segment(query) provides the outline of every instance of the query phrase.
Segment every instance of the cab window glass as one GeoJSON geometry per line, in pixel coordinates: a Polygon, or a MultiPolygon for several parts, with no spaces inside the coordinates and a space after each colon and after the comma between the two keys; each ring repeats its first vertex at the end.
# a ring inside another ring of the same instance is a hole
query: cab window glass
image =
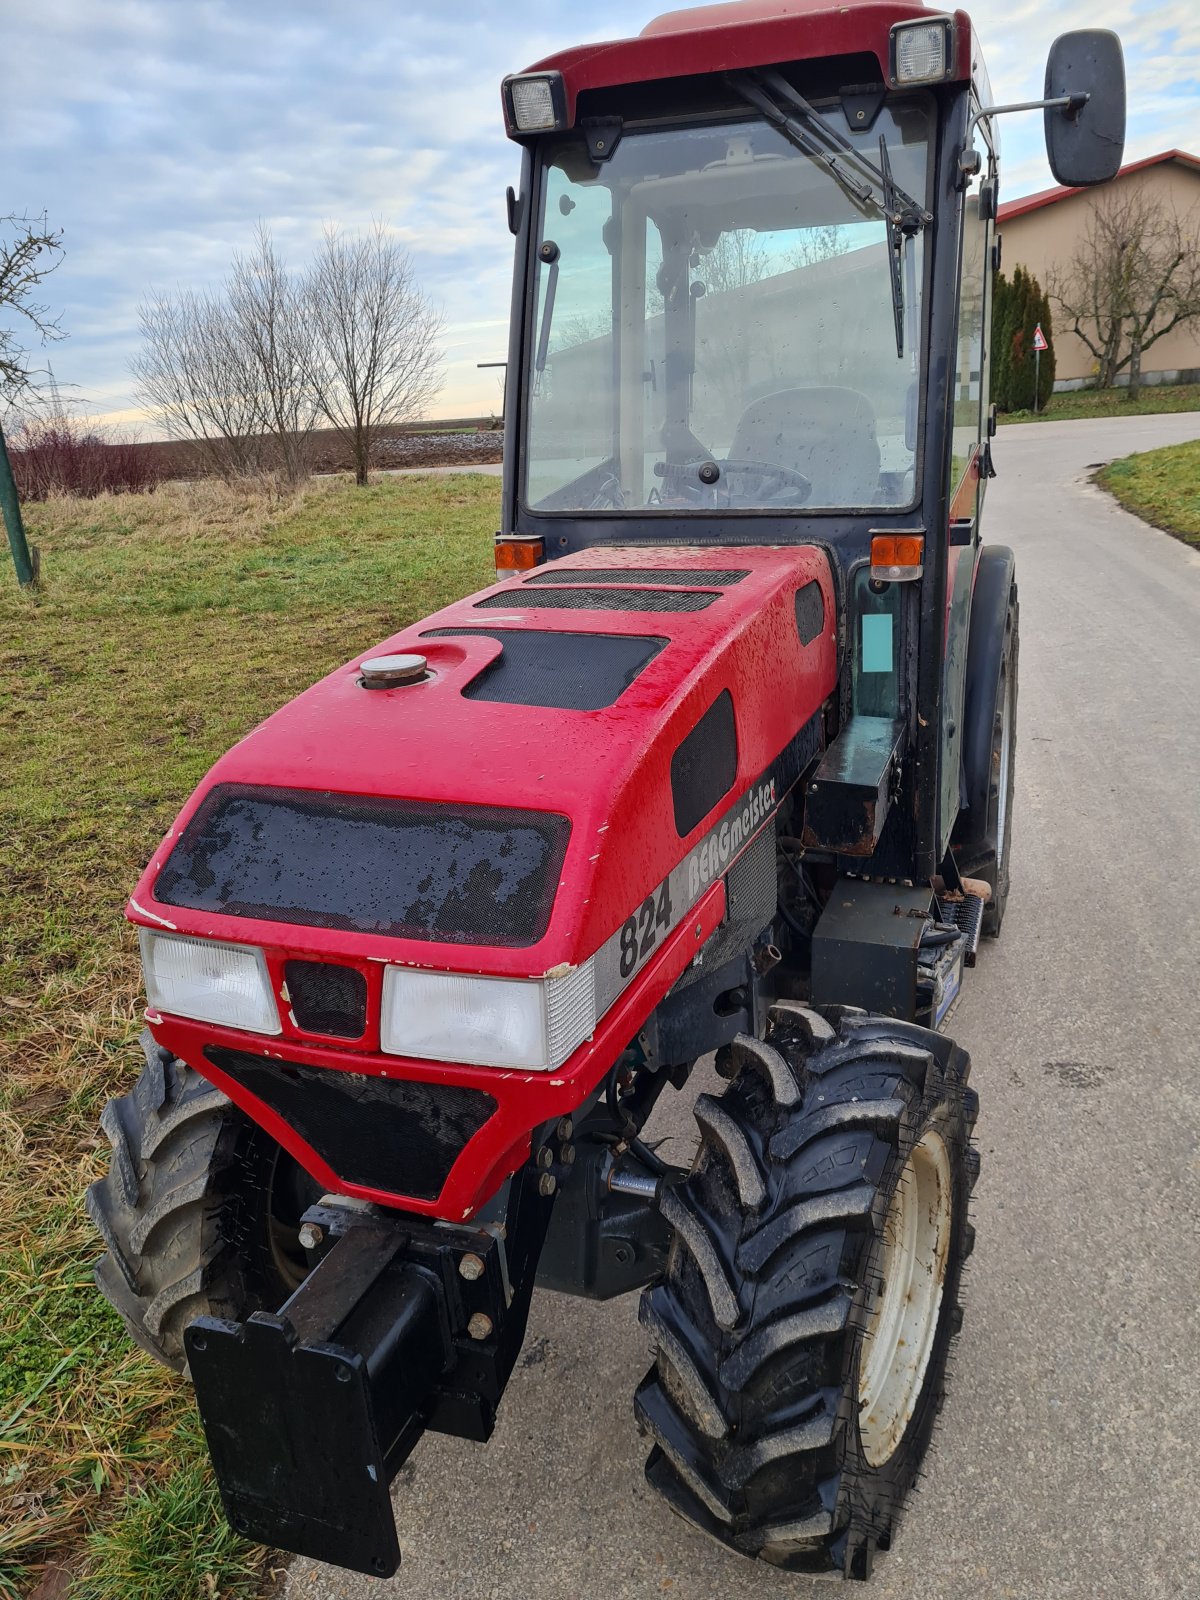
{"type": "Polygon", "coordinates": [[[953,423],[952,492],[960,486],[970,466],[973,454],[980,441],[983,411],[983,385],[986,270],[988,243],[988,225],[980,213],[980,181],[976,178],[966,198],[961,269],[961,294],[956,346],[956,364],[953,392],[953,423]]]}

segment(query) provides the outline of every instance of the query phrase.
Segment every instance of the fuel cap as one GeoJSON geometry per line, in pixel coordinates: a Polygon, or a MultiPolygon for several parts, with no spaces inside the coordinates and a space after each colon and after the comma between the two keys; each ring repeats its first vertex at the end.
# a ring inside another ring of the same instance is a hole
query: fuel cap
{"type": "Polygon", "coordinates": [[[422,681],[427,675],[427,658],[418,654],[398,654],[372,658],[362,662],[360,667],[362,687],[369,689],[385,689],[422,681]]]}

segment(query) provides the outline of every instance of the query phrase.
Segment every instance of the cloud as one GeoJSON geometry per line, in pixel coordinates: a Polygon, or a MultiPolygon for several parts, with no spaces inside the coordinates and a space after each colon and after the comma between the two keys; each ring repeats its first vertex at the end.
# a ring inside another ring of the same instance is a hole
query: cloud
{"type": "MultiPolygon", "coordinates": [[[[503,191],[519,170],[518,152],[503,136],[498,92],[500,76],[580,39],[636,33],[656,7],[613,0],[598,27],[551,0],[477,0],[469,9],[413,0],[401,8],[375,0],[193,0],[187,6],[166,0],[41,0],[6,16],[7,126],[20,132],[22,165],[7,167],[3,210],[47,209],[66,234],[67,256],[50,289],[71,339],[50,352],[57,372],[97,409],[125,413],[132,403],[126,364],[137,343],[136,304],[151,287],[203,286],[217,280],[262,217],[285,253],[300,261],[330,220],[351,229],[385,217],[412,251],[421,281],[445,313],[448,383],[439,409],[449,413],[496,405],[496,380],[474,364],[505,355],[512,245],[505,223],[503,191]]],[[[1200,148],[1200,35],[1189,0],[984,0],[972,11],[999,101],[1037,97],[1052,34],[1077,26],[1113,26],[1126,42],[1131,89],[1130,159],[1172,146],[1200,148]]],[[[1049,185],[1038,115],[1005,119],[1006,197],[1049,185]]]]}

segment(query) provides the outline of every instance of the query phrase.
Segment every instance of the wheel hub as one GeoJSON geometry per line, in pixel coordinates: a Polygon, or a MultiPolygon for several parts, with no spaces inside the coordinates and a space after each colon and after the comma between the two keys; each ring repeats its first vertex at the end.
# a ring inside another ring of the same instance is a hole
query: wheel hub
{"type": "Polygon", "coordinates": [[[953,1209],[949,1155],[942,1136],[930,1129],[913,1149],[896,1185],[885,1222],[880,1267],[882,1284],[868,1320],[860,1362],[859,1428],[866,1461],[875,1468],[884,1465],[896,1451],[914,1414],[922,1390],[939,1320],[949,1253],[953,1209]]]}

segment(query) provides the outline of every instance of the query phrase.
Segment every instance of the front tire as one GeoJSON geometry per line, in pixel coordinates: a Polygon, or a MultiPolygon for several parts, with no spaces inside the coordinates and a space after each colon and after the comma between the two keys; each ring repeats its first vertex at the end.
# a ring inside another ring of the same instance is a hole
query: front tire
{"type": "Polygon", "coordinates": [[[141,1036],[146,1063],[132,1092],[107,1104],[100,1123],[114,1150],[110,1171],[87,1190],[87,1212],[108,1247],[94,1268],[97,1286],[119,1314],[133,1340],[160,1362],[181,1373],[185,1366],[183,1331],[200,1314],[243,1320],[257,1310],[277,1310],[304,1278],[308,1269],[297,1236],[301,1214],[320,1194],[319,1187],[287,1153],[210,1082],[157,1045],[148,1031],[141,1036]]]}
{"type": "Polygon", "coordinates": [[[720,1098],[701,1096],[695,1109],[702,1141],[690,1175],[663,1198],[663,1213],[676,1231],[665,1279],[642,1295],[641,1320],[657,1341],[656,1360],[634,1401],[640,1424],[654,1441],[646,1476],[681,1515],[741,1554],[800,1572],[867,1578],[876,1551],[889,1545],[899,1510],[928,1446],[942,1397],[949,1342],[960,1325],[959,1292],[963,1262],[973,1242],[966,1206],[978,1163],[968,1141],[978,1102],[967,1084],[969,1058],[950,1041],[910,1024],[833,1007],[823,1015],[791,1003],[775,1007],[766,1043],[741,1036],[717,1061],[733,1081],[720,1098]]]}

